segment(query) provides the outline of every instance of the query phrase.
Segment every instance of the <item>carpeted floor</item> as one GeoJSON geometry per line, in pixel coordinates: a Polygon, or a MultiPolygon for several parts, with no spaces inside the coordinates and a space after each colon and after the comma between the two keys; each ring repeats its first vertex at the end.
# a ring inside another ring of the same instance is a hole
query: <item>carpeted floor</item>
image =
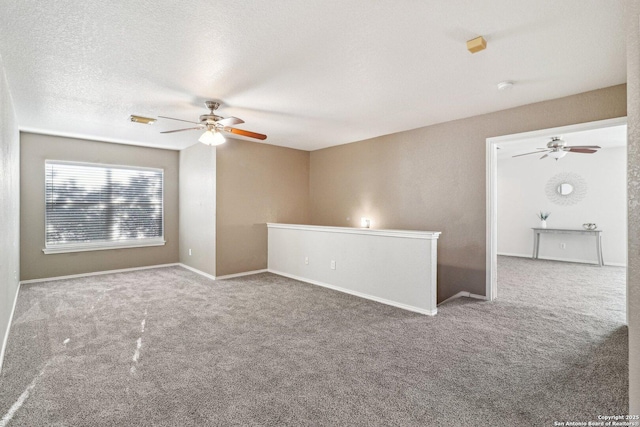
{"type": "Polygon", "coordinates": [[[499,257],[499,299],[492,303],[463,298],[441,305],[437,317],[424,316],[267,273],[214,282],[179,267],[173,267],[36,284],[22,286],[8,344],[5,364],[0,380],[0,426],[126,426],[343,425],[392,426],[552,426],[554,421],[590,421],[601,415],[625,414],[628,410],[627,335],[624,311],[625,269],[499,257]]]}

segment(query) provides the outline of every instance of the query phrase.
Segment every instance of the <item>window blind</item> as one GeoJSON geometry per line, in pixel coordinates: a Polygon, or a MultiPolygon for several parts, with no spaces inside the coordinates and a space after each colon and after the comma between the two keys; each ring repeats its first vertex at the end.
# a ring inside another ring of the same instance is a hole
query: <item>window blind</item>
{"type": "Polygon", "coordinates": [[[125,245],[144,244],[144,242],[163,240],[163,171],[159,169],[136,168],[105,165],[51,161],[45,161],[46,226],[45,248],[76,247],[89,247],[117,243],[125,245]]]}

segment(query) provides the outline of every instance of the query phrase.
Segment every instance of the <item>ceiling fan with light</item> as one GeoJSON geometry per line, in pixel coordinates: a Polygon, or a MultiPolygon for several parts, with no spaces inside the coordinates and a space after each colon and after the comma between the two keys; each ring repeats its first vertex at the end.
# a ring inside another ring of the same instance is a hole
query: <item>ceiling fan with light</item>
{"type": "Polygon", "coordinates": [[[237,135],[263,140],[267,139],[266,135],[231,127],[245,122],[237,117],[230,117],[226,118],[216,115],[215,112],[221,104],[215,101],[206,101],[205,104],[211,113],[201,115],[198,122],[163,116],[157,116],[161,118],[191,123],[198,126],[188,128],[165,131],[160,133],[172,133],[193,130],[206,130],[200,137],[199,141],[207,145],[219,145],[227,141],[222,133],[223,131],[237,135]]]}
{"type": "Polygon", "coordinates": [[[546,148],[537,148],[538,151],[515,155],[511,157],[518,157],[528,155],[546,153],[539,159],[543,159],[547,157],[555,158],[556,161],[565,156],[568,152],[590,154],[597,152],[597,150],[601,148],[600,146],[567,146],[565,141],[560,138],[562,137],[552,137],[548,143],[546,148]]]}

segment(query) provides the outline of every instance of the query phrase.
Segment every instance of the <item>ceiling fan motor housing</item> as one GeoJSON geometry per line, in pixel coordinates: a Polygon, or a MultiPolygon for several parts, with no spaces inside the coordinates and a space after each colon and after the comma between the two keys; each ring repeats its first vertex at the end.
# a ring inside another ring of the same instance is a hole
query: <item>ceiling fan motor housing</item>
{"type": "Polygon", "coordinates": [[[206,107],[210,110],[210,114],[204,114],[200,116],[200,122],[205,125],[213,125],[224,117],[215,115],[214,111],[218,109],[221,104],[216,101],[205,101],[206,107]]]}
{"type": "Polygon", "coordinates": [[[567,143],[563,140],[557,137],[554,137],[548,142],[547,147],[550,149],[561,149],[565,147],[567,143]]]}
{"type": "Polygon", "coordinates": [[[212,112],[218,108],[221,104],[219,102],[213,101],[205,101],[206,108],[208,108],[212,112]]]}
{"type": "Polygon", "coordinates": [[[215,124],[215,123],[223,118],[222,116],[218,116],[214,114],[203,114],[205,115],[200,115],[200,122],[203,124],[215,124]]]}

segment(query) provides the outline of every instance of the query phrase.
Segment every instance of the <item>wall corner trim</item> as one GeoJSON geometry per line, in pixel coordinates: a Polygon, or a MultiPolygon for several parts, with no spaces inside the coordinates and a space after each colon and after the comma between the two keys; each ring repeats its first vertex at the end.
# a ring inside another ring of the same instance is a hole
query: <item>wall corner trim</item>
{"type": "Polygon", "coordinates": [[[5,335],[2,342],[2,346],[0,348],[0,374],[2,371],[5,353],[7,345],[11,327],[15,311],[17,303],[18,295],[20,291],[21,283],[19,282],[14,299],[12,308],[8,324],[5,335]]]}
{"type": "Polygon", "coordinates": [[[190,266],[183,263],[179,263],[175,265],[177,265],[193,272],[201,275],[212,280],[221,280],[258,274],[268,272],[267,269],[254,270],[250,271],[231,274],[220,276],[214,276],[190,266]]]}
{"type": "Polygon", "coordinates": [[[440,306],[446,303],[459,298],[464,297],[482,300],[486,301],[488,299],[484,296],[470,293],[470,292],[465,291],[461,291],[446,299],[438,304],[438,306],[440,306]]]}
{"type": "Polygon", "coordinates": [[[256,270],[238,273],[225,275],[216,277],[216,280],[221,280],[239,277],[269,272],[268,271],[267,269],[259,269],[261,270],[256,270]]]}
{"type": "Polygon", "coordinates": [[[212,275],[187,265],[183,263],[178,263],[177,265],[193,272],[203,276],[212,280],[216,280],[216,277],[212,275]]]}

